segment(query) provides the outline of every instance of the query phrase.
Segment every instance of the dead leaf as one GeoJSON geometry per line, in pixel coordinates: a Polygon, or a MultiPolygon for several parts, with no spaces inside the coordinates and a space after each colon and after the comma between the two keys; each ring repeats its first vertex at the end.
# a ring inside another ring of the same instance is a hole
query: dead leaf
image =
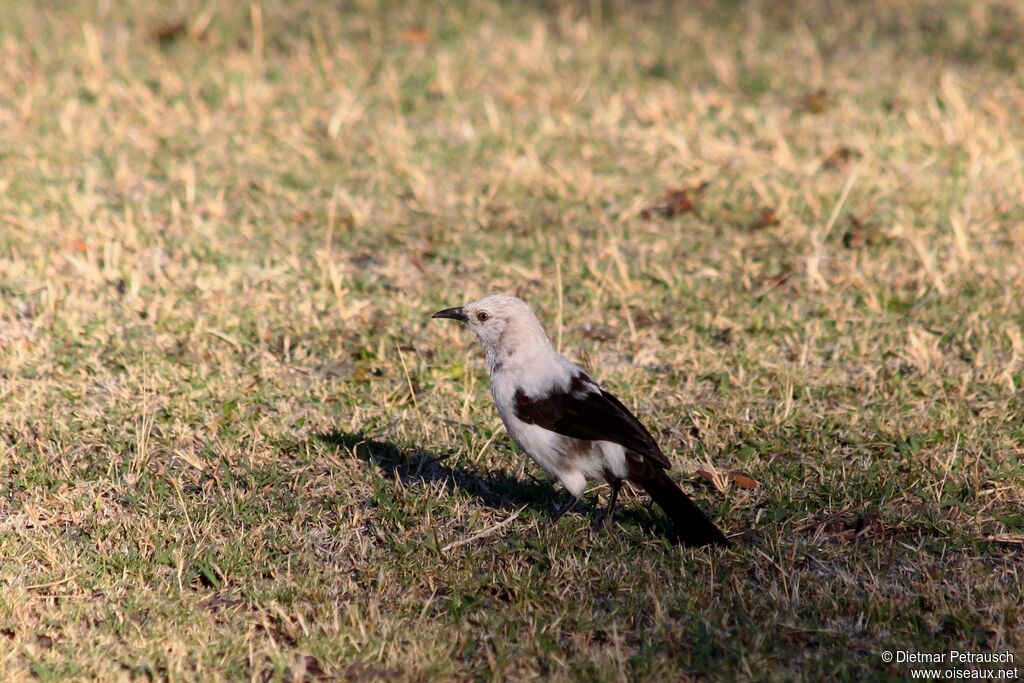
{"type": "Polygon", "coordinates": [[[726,473],[717,470],[713,472],[708,470],[698,469],[697,474],[705,478],[718,490],[724,490],[726,487],[727,478],[726,473]]]}
{"type": "Polygon", "coordinates": [[[399,36],[399,41],[412,45],[424,45],[429,42],[430,35],[426,30],[417,28],[403,30],[399,36]]]}
{"type": "Polygon", "coordinates": [[[691,196],[687,190],[678,190],[670,193],[667,199],[667,203],[665,207],[665,212],[668,217],[673,217],[687,213],[693,213],[699,215],[698,202],[696,198],[691,196]]]}
{"type": "Polygon", "coordinates": [[[522,93],[498,86],[498,91],[499,97],[503,104],[512,107],[521,107],[526,105],[529,101],[527,97],[522,93]]]}
{"type": "Polygon", "coordinates": [[[724,345],[732,345],[734,338],[734,330],[730,327],[726,327],[719,329],[715,329],[711,331],[711,337],[717,342],[724,345]]]}
{"type": "Polygon", "coordinates": [[[760,230],[779,225],[781,220],[776,210],[769,207],[763,207],[760,211],[757,217],[751,226],[751,230],[760,230]]]}
{"type": "Polygon", "coordinates": [[[429,277],[430,273],[424,261],[416,254],[411,254],[407,257],[411,263],[421,274],[429,277]]]}
{"type": "Polygon", "coordinates": [[[859,152],[847,146],[839,146],[831,151],[825,158],[822,163],[822,167],[829,170],[838,170],[844,168],[852,160],[861,156],[859,152]]]}
{"type": "Polygon", "coordinates": [[[793,274],[792,270],[784,270],[772,275],[766,276],[760,279],[759,282],[766,287],[772,288],[780,286],[789,281],[793,274]]]}
{"type": "Polygon", "coordinates": [[[828,92],[823,87],[802,96],[797,103],[797,110],[814,114],[821,114],[827,109],[829,102],[828,92]]]}
{"type": "Polygon", "coordinates": [[[639,328],[647,328],[664,323],[663,317],[657,317],[647,311],[641,310],[634,314],[634,323],[639,328]]]}
{"type": "Polygon", "coordinates": [[[660,203],[652,205],[640,213],[643,218],[649,218],[653,215],[660,215],[664,217],[671,218],[688,213],[692,213],[700,218],[699,204],[700,197],[711,183],[706,181],[691,189],[681,188],[668,191],[660,203]]]}
{"type": "Polygon", "coordinates": [[[887,113],[891,113],[901,111],[905,109],[907,104],[903,98],[896,96],[884,100],[882,104],[883,108],[887,113]]]}
{"type": "Polygon", "coordinates": [[[748,490],[753,490],[760,487],[760,483],[740,471],[725,471],[717,470],[714,472],[707,470],[701,469],[696,472],[712,483],[717,488],[722,488],[721,485],[730,480],[737,487],[748,490]]]}
{"type": "Polygon", "coordinates": [[[858,218],[851,214],[848,221],[848,227],[842,238],[844,246],[851,249],[874,245],[877,241],[875,226],[862,221],[858,218]]]}
{"type": "Polygon", "coordinates": [[[744,473],[737,471],[730,471],[728,475],[735,485],[742,489],[751,490],[759,489],[760,483],[744,473]]]}
{"type": "Polygon", "coordinates": [[[166,46],[176,41],[186,33],[187,27],[185,21],[167,21],[159,24],[150,31],[150,38],[158,43],[162,46],[166,46]]]}

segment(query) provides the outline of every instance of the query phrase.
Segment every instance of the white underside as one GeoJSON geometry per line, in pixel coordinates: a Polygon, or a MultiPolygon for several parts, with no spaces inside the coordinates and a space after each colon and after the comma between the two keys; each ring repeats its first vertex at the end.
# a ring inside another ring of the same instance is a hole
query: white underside
{"type": "Polygon", "coordinates": [[[516,353],[501,357],[500,367],[492,363],[491,372],[492,393],[500,415],[510,436],[544,471],[557,480],[575,497],[581,497],[589,480],[615,478],[624,480],[627,476],[626,452],[621,445],[607,441],[583,441],[563,436],[539,426],[521,421],[515,415],[515,395],[518,390],[531,397],[542,396],[556,387],[565,390],[570,384],[572,377],[583,371],[578,366],[555,352],[546,342],[544,344],[523,345],[516,353]]]}
{"type": "Polygon", "coordinates": [[[557,480],[574,496],[578,498],[583,494],[588,480],[599,479],[623,479],[627,477],[626,453],[621,445],[606,441],[582,441],[568,438],[538,426],[522,422],[513,416],[502,415],[506,428],[513,439],[544,471],[557,480]]]}

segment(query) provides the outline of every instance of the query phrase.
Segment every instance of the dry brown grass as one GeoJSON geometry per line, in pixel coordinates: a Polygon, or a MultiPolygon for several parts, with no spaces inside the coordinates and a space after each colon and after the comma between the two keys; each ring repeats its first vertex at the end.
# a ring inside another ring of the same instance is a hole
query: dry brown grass
{"type": "Polygon", "coordinates": [[[21,2],[0,7],[0,678],[207,679],[455,679],[906,678],[909,667],[880,661],[884,649],[1024,652],[1022,621],[1024,293],[1024,13],[1013,1],[800,3],[589,4],[564,8],[471,1],[444,6],[194,3],[68,3],[50,11],[21,2]],[[534,305],[565,352],[585,362],[657,431],[681,478],[738,542],[730,552],[689,552],[664,543],[645,500],[629,499],[611,534],[595,533],[583,515],[545,526],[560,495],[508,441],[493,409],[477,348],[453,326],[429,324],[429,312],[492,292],[519,292],[534,305]],[[695,469],[744,471],[761,484],[756,490],[711,486],[695,469]]]}

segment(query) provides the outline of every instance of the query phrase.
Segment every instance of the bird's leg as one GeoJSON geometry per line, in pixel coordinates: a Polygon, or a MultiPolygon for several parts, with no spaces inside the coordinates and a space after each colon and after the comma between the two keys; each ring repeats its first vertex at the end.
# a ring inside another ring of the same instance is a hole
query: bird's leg
{"type": "Polygon", "coordinates": [[[577,503],[579,499],[574,496],[555,513],[554,517],[550,521],[550,525],[554,526],[564,514],[571,510],[577,503]]]}
{"type": "Polygon", "coordinates": [[[605,525],[612,517],[616,504],[618,495],[622,485],[622,481],[618,479],[615,479],[610,482],[611,492],[608,505],[606,510],[597,521],[598,526],[601,527],[605,525]]]}

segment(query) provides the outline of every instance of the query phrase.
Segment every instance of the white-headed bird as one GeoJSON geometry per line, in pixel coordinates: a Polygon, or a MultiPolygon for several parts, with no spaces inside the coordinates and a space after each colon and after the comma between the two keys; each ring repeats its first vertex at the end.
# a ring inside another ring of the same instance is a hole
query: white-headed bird
{"type": "Polygon", "coordinates": [[[671,464],[648,431],[616,397],[607,391],[578,366],[561,355],[554,349],[538,319],[524,301],[514,296],[493,295],[463,306],[439,311],[431,317],[455,319],[469,326],[485,349],[493,396],[504,425],[513,439],[544,471],[560,482],[574,497],[553,517],[555,522],[579,500],[589,479],[604,479],[612,488],[608,508],[600,522],[611,517],[623,480],[628,480],[643,488],[670,518],[681,542],[690,546],[729,544],[720,530],[676,484],[667,472],[671,464]]]}

